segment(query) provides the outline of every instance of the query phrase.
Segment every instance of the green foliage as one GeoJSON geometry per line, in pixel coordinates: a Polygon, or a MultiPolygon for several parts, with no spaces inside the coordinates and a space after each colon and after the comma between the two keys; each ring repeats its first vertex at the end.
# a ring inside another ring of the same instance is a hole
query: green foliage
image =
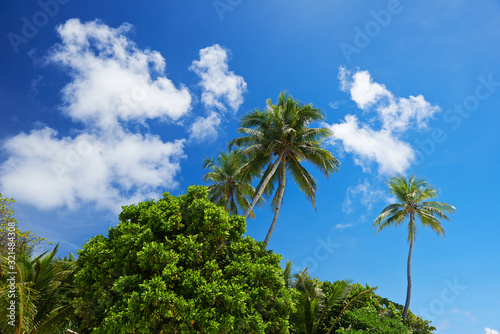
{"type": "Polygon", "coordinates": [[[207,187],[189,187],[188,193],[177,197],[165,193],[164,198],[157,201],[149,201],[124,207],[119,217],[121,221],[115,228],[111,228],[107,237],[99,235],[91,239],[79,253],[78,263],[81,269],[75,277],[80,291],[77,303],[77,313],[81,321],[80,333],[288,333],[288,312],[292,305],[289,291],[285,287],[279,263],[281,256],[265,250],[264,245],[242,235],[245,231],[245,221],[243,217],[229,214],[209,200],[207,187]]]}
{"type": "Polygon", "coordinates": [[[4,329],[4,333],[23,333],[27,334],[42,333],[61,333],[60,329],[70,322],[73,312],[72,299],[76,296],[73,281],[76,264],[71,254],[62,260],[55,258],[58,247],[57,245],[50,253],[44,253],[35,258],[30,258],[24,253],[19,254],[14,261],[15,265],[10,262],[12,258],[2,256],[2,273],[0,277],[0,328],[4,329]],[[15,306],[15,326],[9,323],[12,319],[7,316],[11,314],[9,308],[13,301],[15,306]],[[11,286],[11,282],[15,284],[15,290],[11,286]]]}
{"type": "MultiPolygon", "coordinates": [[[[333,333],[374,333],[387,334],[414,333],[431,334],[436,328],[430,325],[430,322],[416,316],[410,311],[407,319],[404,323],[401,318],[403,311],[403,306],[395,303],[372,292],[372,289],[368,285],[364,286],[358,283],[351,284],[349,293],[342,304],[334,306],[327,314],[323,327],[319,327],[322,333],[327,333],[327,329],[334,321],[343,307],[350,305],[349,307],[335,325],[333,333]]],[[[322,284],[322,288],[326,296],[332,293],[337,285],[341,284],[343,281],[337,281],[333,283],[326,281],[322,284]]]]}
{"type": "Polygon", "coordinates": [[[375,288],[371,288],[363,289],[347,300],[345,298],[349,296],[353,286],[350,281],[338,281],[333,284],[329,282],[321,282],[316,278],[312,279],[307,272],[307,268],[300,272],[292,276],[291,273],[292,262],[288,261],[283,272],[286,287],[293,293],[293,299],[295,303],[295,307],[290,311],[290,324],[292,333],[303,334],[315,334],[332,333],[333,329],[346,310],[350,308],[359,298],[371,293],[375,288]]]}
{"type": "Polygon", "coordinates": [[[340,163],[323,145],[325,139],[333,134],[328,128],[311,128],[310,123],[323,121],[324,117],[320,110],[310,105],[305,105],[283,92],[279,95],[277,104],[273,104],[271,100],[267,99],[267,108],[263,110],[255,110],[242,117],[238,132],[245,135],[230,141],[229,147],[237,146],[242,148],[242,154],[248,158],[247,162],[243,167],[245,174],[252,178],[261,177],[256,193],[244,216],[248,216],[249,212],[263,193],[270,195],[277,184],[278,188],[271,203],[275,212],[275,216],[265,240],[265,244],[267,245],[277,220],[286,184],[286,178],[288,173],[315,208],[315,198],[317,190],[317,182],[302,164],[306,161],[312,164],[327,176],[337,171],[340,163]]]}
{"type": "Polygon", "coordinates": [[[52,243],[30,231],[23,231],[19,229],[17,220],[13,217],[15,213],[11,207],[15,200],[11,198],[3,197],[0,192],[0,254],[5,255],[13,250],[18,255],[24,252],[24,253],[31,254],[34,249],[40,244],[47,242],[52,245],[52,243]]]}
{"type": "MultiPolygon", "coordinates": [[[[221,152],[217,158],[206,158],[203,162],[203,167],[210,171],[202,177],[204,180],[214,182],[208,187],[210,200],[216,204],[225,208],[225,210],[231,214],[238,214],[238,207],[246,210],[250,205],[248,198],[252,197],[255,191],[251,183],[251,178],[243,173],[242,167],[249,161],[240,153],[240,149],[228,152],[221,152]]],[[[251,217],[255,217],[253,210],[250,214],[251,217]]]]}
{"type": "Polygon", "coordinates": [[[341,323],[348,324],[348,328],[340,327],[335,333],[339,334],[350,333],[348,334],[361,333],[388,334],[398,334],[411,333],[408,328],[406,328],[400,319],[395,319],[389,315],[381,314],[372,306],[369,306],[346,311],[341,323]]]}
{"type": "Polygon", "coordinates": [[[437,197],[437,189],[432,186],[423,179],[416,179],[413,174],[409,179],[402,177],[392,177],[388,182],[390,193],[396,197],[398,203],[388,205],[376,219],[372,225],[377,228],[377,232],[390,226],[399,226],[405,219],[409,218],[408,235],[408,241],[412,241],[412,234],[414,238],[418,229],[413,220],[418,217],[424,227],[429,227],[439,235],[444,235],[444,229],[439,219],[449,220],[445,213],[450,213],[455,211],[455,207],[446,203],[429,200],[437,197]]]}

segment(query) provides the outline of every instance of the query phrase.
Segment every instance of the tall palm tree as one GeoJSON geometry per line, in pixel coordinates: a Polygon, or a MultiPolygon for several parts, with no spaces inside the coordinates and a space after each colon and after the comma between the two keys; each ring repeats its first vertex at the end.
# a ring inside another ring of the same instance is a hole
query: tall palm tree
{"type": "Polygon", "coordinates": [[[323,141],[333,134],[328,128],[311,128],[310,123],[316,121],[323,121],[324,117],[318,108],[314,108],[311,104],[305,105],[283,92],[279,96],[276,106],[268,98],[266,110],[255,110],[242,117],[239,132],[245,135],[230,141],[229,147],[237,146],[244,149],[240,152],[249,158],[243,168],[246,174],[253,177],[262,175],[252,201],[243,216],[247,217],[257,202],[265,192],[269,194],[277,183],[278,187],[272,202],[275,214],[264,243],[267,246],[277,221],[289,172],[293,179],[315,208],[315,197],[318,183],[303,165],[304,161],[310,162],[322,171],[327,177],[332,173],[338,170],[340,163],[330,152],[322,147],[323,141]]]}
{"type": "MultiPolygon", "coordinates": [[[[209,192],[211,201],[216,204],[224,207],[226,211],[232,214],[238,214],[238,206],[245,211],[249,206],[249,202],[248,198],[251,198],[255,191],[253,187],[250,183],[251,180],[242,172],[242,167],[246,162],[245,157],[240,154],[239,150],[224,152],[219,153],[218,159],[210,158],[203,159],[203,168],[207,168],[209,172],[203,176],[203,180],[214,182],[209,187],[209,192]]],[[[253,210],[249,214],[254,217],[253,210]]]]}
{"type": "Polygon", "coordinates": [[[411,295],[411,263],[414,241],[416,236],[417,230],[416,218],[418,217],[424,227],[429,227],[439,235],[445,235],[444,229],[439,219],[449,220],[445,213],[450,213],[455,211],[455,207],[445,203],[429,200],[437,197],[437,189],[432,186],[423,179],[416,179],[413,174],[409,179],[403,176],[390,178],[388,185],[391,194],[395,196],[398,202],[387,206],[376,219],[372,225],[377,227],[377,233],[383,229],[392,225],[397,226],[408,218],[408,241],[410,245],[407,263],[407,293],[405,305],[402,318],[405,322],[408,313],[411,295]]]}
{"type": "Polygon", "coordinates": [[[14,267],[8,264],[7,257],[2,257],[2,269],[0,273],[1,280],[0,285],[0,328],[4,328],[6,333],[27,334],[60,332],[61,326],[70,322],[69,318],[73,313],[72,298],[76,292],[73,283],[73,279],[76,266],[75,259],[71,256],[62,260],[54,258],[58,248],[58,244],[49,254],[44,253],[33,259],[22,253],[17,256],[14,267]],[[15,300],[15,327],[8,323],[12,320],[7,316],[9,312],[8,308],[15,300]],[[13,290],[7,278],[15,277],[15,294],[11,294],[13,290]]]}

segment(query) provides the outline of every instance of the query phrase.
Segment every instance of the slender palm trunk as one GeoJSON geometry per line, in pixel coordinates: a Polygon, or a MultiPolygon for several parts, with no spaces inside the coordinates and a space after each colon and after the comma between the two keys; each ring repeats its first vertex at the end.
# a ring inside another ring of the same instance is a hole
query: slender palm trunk
{"type": "Polygon", "coordinates": [[[407,293],[405,305],[402,318],[404,322],[405,320],[406,322],[407,315],[409,310],[411,294],[411,286],[412,288],[411,279],[411,263],[414,240],[413,226],[414,222],[414,213],[410,214],[410,245],[408,258],[407,265],[407,293]]]}
{"type": "Polygon", "coordinates": [[[285,188],[286,182],[286,166],[285,159],[282,159],[282,175],[280,185],[278,191],[278,196],[275,211],[274,217],[266,237],[264,243],[266,248],[272,234],[278,218],[281,205],[285,188]]]}
{"type": "Polygon", "coordinates": [[[243,217],[247,218],[252,211],[254,207],[258,201],[261,197],[268,183],[276,171],[281,160],[281,154],[274,163],[271,170],[261,184],[252,200],[252,201],[249,206],[246,210],[243,215],[243,217]]]}

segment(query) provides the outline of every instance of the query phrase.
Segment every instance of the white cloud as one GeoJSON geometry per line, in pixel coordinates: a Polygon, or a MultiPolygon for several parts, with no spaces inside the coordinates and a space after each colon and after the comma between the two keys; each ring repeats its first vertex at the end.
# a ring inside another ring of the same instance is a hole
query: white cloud
{"type": "Polygon", "coordinates": [[[201,79],[200,85],[203,89],[202,98],[202,102],[208,107],[214,107],[222,111],[226,110],[226,104],[234,111],[237,111],[240,106],[243,102],[243,94],[246,90],[247,85],[243,78],[228,70],[228,58],[227,51],[217,44],[200,50],[200,60],[193,61],[191,68],[201,79]]]}
{"type": "Polygon", "coordinates": [[[379,163],[379,169],[381,173],[404,173],[410,165],[415,156],[413,150],[409,144],[400,140],[389,131],[383,129],[379,131],[374,130],[366,125],[360,125],[356,116],[348,114],[343,122],[330,125],[326,125],[334,132],[333,142],[341,141],[346,152],[355,154],[355,163],[367,170],[369,163],[373,161],[379,163]]]}
{"type": "Polygon", "coordinates": [[[166,142],[156,135],[129,132],[125,122],[143,122],[147,119],[154,118],[176,120],[190,110],[191,96],[186,88],[178,88],[164,75],[165,61],[157,51],[139,50],[135,44],[123,35],[132,27],[126,23],[118,28],[111,28],[98,21],[83,23],[76,19],[71,19],[57,29],[62,41],[49,55],[48,61],[70,69],[71,82],[63,88],[63,109],[73,120],[84,122],[84,128],[71,137],[59,137],[57,131],[46,126],[28,133],[22,133],[6,140],[2,148],[9,156],[0,166],[0,189],[14,198],[42,209],[48,209],[60,207],[76,208],[83,203],[94,203],[100,207],[119,211],[120,206],[159,196],[161,192],[177,186],[176,178],[180,171],[179,161],[184,157],[184,139],[166,142]]]}
{"type": "Polygon", "coordinates": [[[500,334],[500,332],[496,330],[488,328],[485,327],[485,334],[500,334]]]}
{"type": "Polygon", "coordinates": [[[221,122],[220,116],[217,113],[213,112],[207,117],[198,117],[191,126],[189,132],[190,130],[190,139],[196,141],[200,142],[205,141],[213,141],[217,138],[218,134],[218,127],[220,126],[221,122]]]}
{"type": "Polygon", "coordinates": [[[344,152],[353,153],[355,163],[361,166],[365,172],[369,171],[371,162],[379,163],[379,173],[402,174],[408,169],[415,157],[415,153],[411,145],[401,139],[403,133],[410,129],[420,130],[427,128],[428,122],[440,108],[427,102],[422,95],[400,98],[396,97],[387,89],[385,85],[374,82],[368,71],[358,71],[354,73],[340,66],[338,77],[342,91],[350,93],[352,99],[359,109],[363,110],[363,114],[375,113],[375,117],[366,122],[361,122],[356,115],[346,115],[344,121],[328,126],[334,133],[332,143],[342,142],[344,152]],[[376,122],[380,123],[380,128],[376,127],[376,122]]]}
{"type": "Polygon", "coordinates": [[[334,109],[338,109],[338,108],[340,104],[341,103],[337,101],[335,102],[329,102],[329,104],[328,104],[330,108],[334,109]]]}
{"type": "Polygon", "coordinates": [[[363,205],[370,211],[375,203],[383,197],[384,193],[378,189],[374,189],[370,183],[366,178],[362,183],[359,183],[356,187],[350,186],[346,191],[346,197],[343,203],[343,211],[346,213],[351,213],[354,211],[353,206],[353,202],[359,202],[363,205]]]}
{"type": "MultiPolygon", "coordinates": [[[[99,207],[117,211],[123,205],[157,197],[164,191],[178,186],[176,179],[180,171],[180,160],[184,158],[184,139],[167,142],[156,135],[131,132],[129,122],[144,123],[147,119],[177,120],[188,113],[191,108],[191,94],[184,86],[177,87],[165,75],[165,60],[159,52],[140,49],[124,35],[132,28],[128,23],[113,29],[99,21],[82,23],[77,19],[71,19],[56,29],[62,41],[54,47],[47,58],[47,62],[69,69],[70,81],[62,90],[63,103],[61,110],[74,121],[83,122],[84,129],[69,137],[62,137],[53,129],[47,126],[6,139],[2,147],[8,157],[0,166],[0,190],[22,202],[31,204],[41,209],[49,209],[61,207],[78,208],[80,204],[93,203],[99,207]]],[[[202,79],[203,94],[202,101],[209,107],[218,107],[220,112],[226,110],[226,105],[236,111],[243,101],[242,95],[246,88],[243,78],[228,70],[226,50],[215,44],[200,51],[200,60],[193,62],[192,68],[202,79]]],[[[198,117],[188,129],[191,140],[215,140],[221,121],[221,114],[211,110],[207,117],[198,117]]]]}
{"type": "Polygon", "coordinates": [[[475,322],[477,319],[477,317],[469,311],[463,310],[461,310],[457,308],[454,308],[450,311],[448,312],[451,314],[457,314],[461,315],[472,322],[475,322]]]}
{"type": "Polygon", "coordinates": [[[448,319],[443,319],[440,323],[436,325],[436,326],[438,330],[444,330],[450,328],[451,328],[451,326],[448,319]]]}
{"type": "Polygon", "coordinates": [[[336,224],[334,228],[337,229],[343,229],[355,226],[352,224],[336,224]]]}
{"type": "Polygon", "coordinates": [[[429,102],[427,102],[421,94],[416,97],[412,96],[408,98],[399,98],[396,103],[393,99],[386,105],[382,105],[378,107],[378,111],[383,123],[383,128],[394,131],[406,131],[410,126],[415,125],[417,129],[423,129],[427,128],[428,120],[432,118],[434,114],[440,110],[440,108],[436,106],[432,106],[429,102]]]}
{"type": "Polygon", "coordinates": [[[358,71],[353,74],[343,67],[340,67],[338,77],[341,82],[341,90],[350,93],[352,99],[361,110],[368,111],[372,107],[375,109],[382,124],[384,129],[391,131],[405,131],[411,126],[416,126],[417,129],[421,129],[426,128],[428,121],[441,109],[437,106],[433,106],[425,100],[422,95],[414,96],[409,95],[409,98],[396,98],[384,85],[374,82],[368,71],[358,71]]]}
{"type": "Polygon", "coordinates": [[[353,75],[343,67],[341,67],[339,71],[339,78],[341,81],[341,89],[346,92],[350,92],[352,100],[355,101],[359,108],[364,110],[378,102],[384,98],[392,98],[392,94],[387,90],[385,86],[377,83],[374,83],[368,71],[358,71],[353,75]]]}
{"type": "Polygon", "coordinates": [[[58,139],[56,130],[45,128],[41,130],[35,130],[28,134],[23,133],[7,140],[3,147],[10,156],[0,167],[1,172],[0,183],[3,191],[13,197],[43,209],[49,209],[64,206],[75,208],[79,202],[93,202],[98,206],[117,210],[121,205],[159,196],[159,187],[172,188],[176,186],[175,178],[180,170],[179,160],[183,157],[183,140],[164,143],[158,136],[126,133],[123,130],[100,134],[82,133],[74,138],[66,137],[58,139]]]}
{"type": "Polygon", "coordinates": [[[71,19],[56,28],[61,40],[61,44],[56,45],[48,57],[48,62],[62,65],[70,69],[69,73],[73,80],[63,88],[64,109],[73,119],[104,128],[116,126],[118,120],[143,122],[147,118],[169,118],[175,120],[186,114],[190,110],[191,96],[186,87],[176,88],[172,81],[165,76],[165,60],[158,51],[139,50],[135,43],[124,36],[132,27],[126,23],[117,28],[112,28],[97,20],[90,22],[82,23],[77,19],[71,19]]]}

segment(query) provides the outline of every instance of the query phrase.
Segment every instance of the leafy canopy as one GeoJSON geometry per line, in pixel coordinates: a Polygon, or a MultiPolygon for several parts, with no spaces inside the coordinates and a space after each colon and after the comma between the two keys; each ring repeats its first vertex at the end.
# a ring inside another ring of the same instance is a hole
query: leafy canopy
{"type": "MultiPolygon", "coordinates": [[[[248,198],[252,197],[255,191],[254,187],[250,184],[251,179],[243,173],[243,167],[247,160],[240,152],[240,150],[219,153],[217,160],[213,157],[204,159],[202,167],[210,171],[202,177],[205,181],[209,181],[213,183],[208,188],[211,201],[220,206],[224,207],[226,211],[232,214],[238,214],[238,207],[246,210],[250,204],[248,198]]],[[[253,211],[249,214],[255,218],[253,211]]]]}
{"type": "Polygon", "coordinates": [[[439,235],[444,235],[445,231],[439,219],[449,220],[447,213],[455,212],[455,207],[446,203],[430,200],[437,197],[437,189],[432,186],[425,180],[416,178],[413,174],[409,179],[403,176],[391,177],[388,182],[388,186],[391,194],[395,196],[399,203],[391,204],[384,208],[381,214],[375,220],[373,226],[376,227],[378,232],[387,227],[400,225],[405,219],[410,218],[408,229],[408,242],[417,234],[417,226],[414,222],[414,218],[419,218],[424,227],[429,227],[439,235]]]}
{"type": "Polygon", "coordinates": [[[79,253],[78,263],[81,268],[76,277],[80,293],[77,303],[77,311],[81,321],[80,333],[288,333],[288,312],[291,306],[290,293],[285,287],[279,262],[281,257],[265,250],[264,245],[248,237],[243,237],[246,222],[242,216],[230,215],[222,208],[210,202],[207,187],[189,187],[188,193],[177,197],[165,193],[163,198],[124,207],[119,217],[121,221],[115,228],[111,228],[107,237],[99,235],[91,239],[79,253]]]}
{"type": "MultiPolygon", "coordinates": [[[[262,175],[261,182],[257,188],[264,187],[267,194],[272,193],[274,184],[279,184],[281,173],[273,173],[273,164],[285,164],[285,169],[290,172],[295,182],[315,207],[315,196],[317,189],[317,182],[302,164],[307,161],[316,167],[327,176],[338,170],[340,163],[329,151],[322,147],[323,141],[333,134],[328,128],[310,128],[311,122],[320,122],[324,120],[324,116],[319,109],[314,107],[310,104],[305,105],[284,92],[280,92],[277,103],[273,104],[270,98],[267,102],[267,108],[263,110],[254,110],[241,118],[241,125],[237,132],[245,135],[230,141],[229,147],[237,146],[242,148],[242,154],[250,157],[243,170],[253,178],[262,175]],[[273,186],[269,187],[262,182],[271,173],[270,181],[273,186]]],[[[277,200],[277,191],[272,204],[275,205],[277,200]]],[[[274,171],[284,169],[277,166],[274,171]]]]}

